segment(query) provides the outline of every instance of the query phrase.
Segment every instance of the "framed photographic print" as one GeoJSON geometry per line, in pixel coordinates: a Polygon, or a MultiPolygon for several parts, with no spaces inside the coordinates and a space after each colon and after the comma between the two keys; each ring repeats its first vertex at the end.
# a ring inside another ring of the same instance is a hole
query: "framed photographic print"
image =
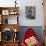
{"type": "Polygon", "coordinates": [[[2,10],[2,15],[9,15],[9,10],[2,10]]]}
{"type": "Polygon", "coordinates": [[[29,19],[35,19],[36,11],[35,13],[36,9],[35,6],[25,6],[25,17],[29,19]]]}

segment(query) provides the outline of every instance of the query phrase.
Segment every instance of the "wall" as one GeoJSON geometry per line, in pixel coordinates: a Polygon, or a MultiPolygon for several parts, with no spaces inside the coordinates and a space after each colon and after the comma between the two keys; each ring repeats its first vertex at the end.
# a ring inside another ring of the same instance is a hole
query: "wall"
{"type": "Polygon", "coordinates": [[[30,0],[24,0],[26,1],[21,2],[23,1],[20,1],[21,5],[20,11],[21,9],[20,14],[21,12],[20,16],[21,14],[20,18],[21,18],[20,22],[22,26],[42,26],[43,24],[43,12],[42,8],[43,8],[42,4],[42,0],[32,0],[28,1],[30,0]],[[25,6],[35,6],[36,8],[36,19],[32,20],[27,20],[25,17],[25,11],[24,13],[25,9],[25,6]]]}
{"type": "MultiPolygon", "coordinates": [[[[19,14],[20,15],[19,20],[19,24],[22,26],[43,26],[44,22],[43,24],[43,11],[42,0],[20,0],[22,1],[18,0],[17,1],[18,4],[16,5],[20,7],[19,14]],[[29,19],[31,20],[27,20],[25,17],[25,6],[35,6],[36,8],[36,12],[35,19],[33,20],[29,19]]],[[[8,0],[10,1],[6,0],[0,0],[0,6],[5,7],[3,6],[8,7],[6,6],[10,7],[8,6],[14,6],[15,5],[14,1],[16,0],[8,0]]]]}

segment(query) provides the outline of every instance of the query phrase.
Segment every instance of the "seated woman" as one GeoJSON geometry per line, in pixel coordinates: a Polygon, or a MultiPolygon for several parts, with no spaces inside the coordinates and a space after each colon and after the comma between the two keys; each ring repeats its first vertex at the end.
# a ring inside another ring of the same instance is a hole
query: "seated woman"
{"type": "Polygon", "coordinates": [[[26,31],[21,43],[22,46],[41,46],[40,42],[38,41],[36,33],[30,28],[28,29],[26,30],[28,31],[26,31]]]}

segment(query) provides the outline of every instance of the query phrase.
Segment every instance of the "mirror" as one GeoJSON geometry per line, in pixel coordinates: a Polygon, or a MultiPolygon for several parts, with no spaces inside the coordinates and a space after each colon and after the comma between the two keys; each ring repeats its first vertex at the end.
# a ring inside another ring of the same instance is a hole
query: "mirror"
{"type": "Polygon", "coordinates": [[[15,16],[13,15],[11,16],[3,16],[2,23],[5,24],[17,24],[17,23],[18,19],[17,21],[18,17],[19,16],[15,16]]]}

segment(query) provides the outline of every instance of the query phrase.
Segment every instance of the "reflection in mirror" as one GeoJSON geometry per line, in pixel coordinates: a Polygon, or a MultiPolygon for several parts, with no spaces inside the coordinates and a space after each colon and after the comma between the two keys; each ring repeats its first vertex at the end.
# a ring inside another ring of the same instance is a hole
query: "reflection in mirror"
{"type": "Polygon", "coordinates": [[[7,41],[14,40],[12,41],[18,40],[18,32],[14,32],[14,31],[8,28],[5,28],[2,32],[2,39],[3,41],[7,41]]]}

